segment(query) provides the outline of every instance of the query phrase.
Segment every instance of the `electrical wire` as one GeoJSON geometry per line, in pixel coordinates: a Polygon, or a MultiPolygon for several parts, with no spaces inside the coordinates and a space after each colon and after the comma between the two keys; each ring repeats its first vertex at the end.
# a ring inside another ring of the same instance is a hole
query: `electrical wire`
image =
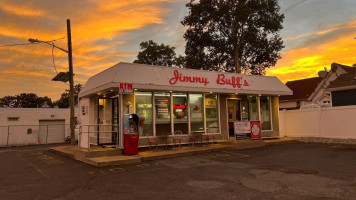
{"type": "MultiPolygon", "coordinates": [[[[38,44],[36,43],[19,43],[17,44],[13,44],[5,45],[1,45],[0,48],[2,47],[6,47],[19,46],[27,45],[38,44]]],[[[63,38],[60,38],[48,41],[44,41],[44,42],[48,42],[53,43],[55,41],[61,40],[66,38],[65,37],[61,37],[63,38]]]]}
{"type": "Polygon", "coordinates": [[[52,62],[56,73],[58,76],[58,74],[55,63],[54,52],[54,42],[50,42],[52,43],[52,62]]]}

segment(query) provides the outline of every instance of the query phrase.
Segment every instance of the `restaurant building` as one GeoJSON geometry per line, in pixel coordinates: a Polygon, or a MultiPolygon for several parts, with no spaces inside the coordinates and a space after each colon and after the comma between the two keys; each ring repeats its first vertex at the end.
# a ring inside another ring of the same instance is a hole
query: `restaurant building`
{"type": "Polygon", "coordinates": [[[215,140],[229,140],[234,139],[233,121],[261,121],[262,137],[279,137],[279,109],[278,96],[283,95],[291,95],[292,91],[288,88],[276,77],[257,76],[211,71],[186,69],[121,62],[91,77],[84,86],[79,95],[79,120],[82,127],[82,133],[89,133],[89,137],[83,137],[83,144],[88,143],[100,145],[105,144],[116,144],[121,147],[123,146],[123,133],[121,120],[126,113],[136,113],[140,119],[139,124],[140,146],[148,146],[148,137],[157,139],[160,143],[172,143],[172,137],[178,135],[183,139],[182,143],[188,143],[190,135],[199,133],[203,136],[214,135],[215,140]],[[117,141],[116,134],[120,135],[117,141]]]}

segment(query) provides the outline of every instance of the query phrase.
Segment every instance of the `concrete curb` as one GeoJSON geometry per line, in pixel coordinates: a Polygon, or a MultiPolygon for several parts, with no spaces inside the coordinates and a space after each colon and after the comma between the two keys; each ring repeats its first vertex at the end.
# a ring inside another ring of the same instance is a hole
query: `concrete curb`
{"type": "Polygon", "coordinates": [[[148,152],[142,152],[138,155],[126,156],[121,155],[117,155],[107,154],[110,156],[91,157],[87,157],[86,154],[78,150],[73,147],[59,147],[49,148],[50,151],[85,163],[98,167],[116,166],[120,165],[140,163],[150,161],[166,159],[189,156],[205,153],[225,150],[238,149],[245,149],[262,147],[272,145],[294,143],[299,141],[288,138],[287,139],[267,140],[240,141],[221,144],[217,144],[213,146],[199,147],[187,149],[180,149],[168,151],[148,152]]]}

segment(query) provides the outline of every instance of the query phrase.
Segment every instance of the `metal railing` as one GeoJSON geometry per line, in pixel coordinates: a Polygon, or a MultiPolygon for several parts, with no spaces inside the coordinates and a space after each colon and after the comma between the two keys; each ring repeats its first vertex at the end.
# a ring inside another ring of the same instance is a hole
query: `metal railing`
{"type": "Polygon", "coordinates": [[[79,147],[90,149],[92,145],[108,145],[115,146],[115,148],[118,148],[120,144],[119,143],[120,139],[119,132],[119,128],[117,125],[105,124],[95,124],[91,125],[81,125],[79,128],[79,138],[78,136],[79,142],[79,147]]]}
{"type": "Polygon", "coordinates": [[[70,128],[69,124],[52,124],[48,125],[18,125],[0,126],[0,147],[15,146],[37,145],[46,144],[65,143],[66,139],[70,134],[70,128]]]}

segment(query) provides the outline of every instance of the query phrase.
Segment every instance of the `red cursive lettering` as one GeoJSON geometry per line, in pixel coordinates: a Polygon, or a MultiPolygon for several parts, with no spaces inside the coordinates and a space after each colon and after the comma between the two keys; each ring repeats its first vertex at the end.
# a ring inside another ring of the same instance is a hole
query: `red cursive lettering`
{"type": "MultiPolygon", "coordinates": [[[[234,88],[241,88],[242,86],[243,77],[233,76],[230,78],[225,78],[227,77],[223,74],[218,74],[217,80],[216,83],[220,85],[230,85],[234,88]]],[[[245,79],[244,82],[243,86],[249,86],[248,82],[245,79]]]]}
{"type": "Polygon", "coordinates": [[[205,87],[209,82],[206,77],[198,77],[184,76],[177,71],[179,70],[174,70],[174,77],[169,80],[169,83],[172,85],[177,83],[178,81],[183,82],[188,82],[199,83],[203,83],[205,87]]]}

